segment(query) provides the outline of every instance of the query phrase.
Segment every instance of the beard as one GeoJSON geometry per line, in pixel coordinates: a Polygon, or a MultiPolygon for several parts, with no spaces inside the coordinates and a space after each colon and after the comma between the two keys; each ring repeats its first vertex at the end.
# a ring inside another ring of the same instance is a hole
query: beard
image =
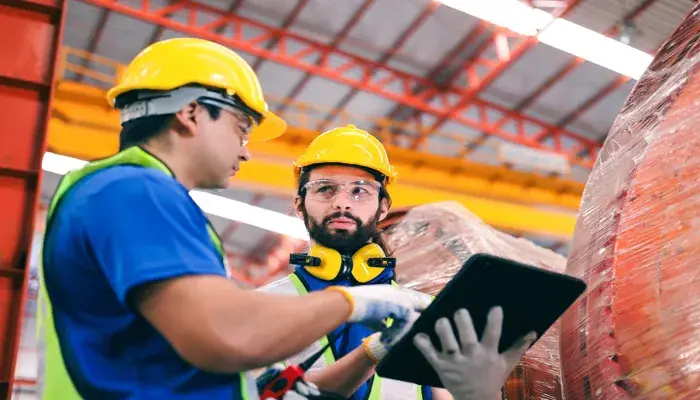
{"type": "Polygon", "coordinates": [[[370,240],[378,231],[378,224],[381,213],[380,209],[377,210],[376,214],[365,223],[355,216],[347,212],[337,212],[324,217],[322,221],[318,222],[309,216],[304,208],[302,210],[305,225],[309,233],[310,238],[320,245],[333,249],[343,254],[353,254],[359,249],[370,241],[370,240]],[[328,227],[329,222],[334,218],[349,218],[355,222],[356,227],[353,231],[342,229],[337,229],[330,231],[328,227]]]}

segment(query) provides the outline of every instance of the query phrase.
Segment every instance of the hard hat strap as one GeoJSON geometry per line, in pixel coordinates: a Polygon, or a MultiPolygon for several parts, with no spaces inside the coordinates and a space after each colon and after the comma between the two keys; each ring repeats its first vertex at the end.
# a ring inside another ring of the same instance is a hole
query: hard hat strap
{"type": "Polygon", "coordinates": [[[185,86],[169,91],[137,91],[135,100],[124,106],[120,110],[122,124],[140,118],[151,116],[173,114],[181,110],[191,103],[195,101],[201,100],[205,103],[218,107],[239,110],[251,115],[256,122],[260,123],[262,119],[262,115],[245,105],[241,100],[234,96],[227,95],[218,91],[199,86],[185,86]]]}

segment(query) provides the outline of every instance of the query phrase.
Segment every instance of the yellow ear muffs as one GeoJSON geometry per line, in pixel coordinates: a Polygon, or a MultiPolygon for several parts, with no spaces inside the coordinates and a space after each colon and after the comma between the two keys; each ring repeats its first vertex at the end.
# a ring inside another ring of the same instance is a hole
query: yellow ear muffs
{"type": "Polygon", "coordinates": [[[307,272],[317,278],[328,281],[334,280],[342,275],[347,274],[359,283],[366,283],[376,278],[387,268],[395,268],[395,259],[386,257],[381,247],[373,243],[369,243],[361,248],[351,257],[343,256],[335,250],[319,245],[313,245],[308,254],[290,254],[290,264],[304,266],[307,272]]]}
{"type": "Polygon", "coordinates": [[[352,257],[353,267],[351,271],[352,275],[357,282],[362,283],[366,283],[376,278],[387,268],[393,268],[394,264],[391,263],[392,259],[387,258],[384,252],[380,246],[371,242],[359,249],[352,257]]]}
{"type": "Polygon", "coordinates": [[[318,265],[306,265],[306,270],[312,275],[320,279],[330,281],[335,279],[339,276],[342,269],[342,258],[340,253],[335,250],[314,244],[307,255],[318,260],[319,260],[318,265]]]}

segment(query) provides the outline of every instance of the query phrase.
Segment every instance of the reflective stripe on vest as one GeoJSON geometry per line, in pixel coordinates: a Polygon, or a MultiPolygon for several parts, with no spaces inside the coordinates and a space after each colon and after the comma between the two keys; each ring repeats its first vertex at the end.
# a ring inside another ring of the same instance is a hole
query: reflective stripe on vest
{"type": "MultiPolygon", "coordinates": [[[[375,373],[370,390],[368,400],[422,400],[423,398],[421,386],[410,383],[385,378],[381,378],[375,373]]],[[[307,294],[306,288],[297,275],[293,274],[271,283],[257,290],[281,294],[296,295],[303,295],[307,294]]],[[[298,364],[325,346],[328,342],[328,338],[325,336],[300,353],[286,360],[288,364],[298,364]]],[[[319,370],[335,362],[333,351],[329,348],[324,352],[324,356],[317,361],[310,369],[310,371],[319,370]]],[[[427,295],[407,289],[403,289],[422,297],[427,295]]]]}
{"type": "MultiPolygon", "coordinates": [[[[43,266],[44,253],[42,249],[39,265],[40,290],[38,295],[37,328],[39,359],[37,385],[40,391],[40,398],[44,400],[76,400],[81,399],[67,371],[63,360],[59,343],[54,324],[51,303],[45,288],[43,266]]],[[[82,168],[68,173],[61,180],[51,201],[47,214],[46,232],[47,234],[56,208],[60,201],[71,187],[87,176],[102,169],[118,165],[133,165],[156,169],[170,176],[173,174],[165,164],[139,147],[132,147],[111,157],[89,163],[82,168]]],[[[251,400],[258,399],[257,387],[252,374],[246,374],[240,373],[241,395],[244,399],[251,400]]],[[[223,261],[225,259],[222,244],[212,225],[208,224],[209,239],[214,243],[223,261]]],[[[46,239],[45,235],[43,247],[46,239]]]]}

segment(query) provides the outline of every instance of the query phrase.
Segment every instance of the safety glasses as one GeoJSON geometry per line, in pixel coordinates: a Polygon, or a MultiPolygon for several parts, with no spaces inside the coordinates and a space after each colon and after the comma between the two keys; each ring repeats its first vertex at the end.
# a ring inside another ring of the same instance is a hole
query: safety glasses
{"type": "Polygon", "coordinates": [[[233,115],[235,119],[234,126],[233,128],[239,137],[241,141],[241,146],[244,147],[248,144],[250,133],[253,128],[256,124],[255,120],[251,116],[240,110],[233,108],[226,107],[222,107],[222,110],[229,113],[233,115]]]}
{"type": "Polygon", "coordinates": [[[333,200],[342,192],[346,193],[351,200],[358,202],[362,202],[377,198],[382,186],[379,182],[372,180],[359,180],[343,183],[328,179],[321,179],[306,183],[303,187],[308,197],[314,200],[328,202],[333,200]]]}

